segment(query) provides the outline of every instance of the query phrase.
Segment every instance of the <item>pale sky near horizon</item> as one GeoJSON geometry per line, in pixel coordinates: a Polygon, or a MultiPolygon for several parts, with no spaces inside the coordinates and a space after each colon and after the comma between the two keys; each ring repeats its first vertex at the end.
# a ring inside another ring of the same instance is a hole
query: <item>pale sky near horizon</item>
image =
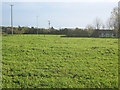
{"type": "MultiPolygon", "coordinates": [[[[56,28],[66,28],[64,27],[71,28],[75,28],[77,27],[82,28],[86,27],[87,24],[93,24],[96,17],[100,18],[103,22],[104,23],[106,23],[106,21],[109,17],[111,13],[112,9],[118,5],[118,0],[111,0],[107,1],[107,0],[105,2],[100,0],[86,0],[83,2],[82,2],[83,0],[75,0],[75,2],[72,2],[73,0],[68,1],[68,0],[65,2],[53,2],[56,0],[49,0],[52,2],[47,2],[47,0],[46,0],[43,2],[40,0],[38,2],[34,2],[33,3],[33,0],[30,0],[29,1],[28,3],[27,0],[23,0],[27,2],[19,2],[19,0],[16,2],[3,2],[2,5],[2,17],[3,15],[2,21],[2,25],[5,26],[10,26],[10,4],[13,4],[13,22],[14,26],[19,26],[17,25],[23,26],[27,26],[31,27],[32,26],[36,27],[37,25],[36,15],[37,16],[39,16],[38,21],[39,22],[38,25],[39,28],[48,28],[48,20],[52,21],[51,22],[51,26],[55,27],[56,28]]],[[[37,1],[39,0],[34,0],[35,1],[37,1]]]]}

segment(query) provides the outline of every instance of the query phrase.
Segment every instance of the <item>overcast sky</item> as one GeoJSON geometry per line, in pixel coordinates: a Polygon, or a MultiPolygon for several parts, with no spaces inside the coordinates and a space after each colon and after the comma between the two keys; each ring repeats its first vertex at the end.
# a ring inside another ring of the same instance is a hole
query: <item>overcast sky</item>
{"type": "Polygon", "coordinates": [[[27,2],[19,2],[19,0],[16,2],[3,2],[2,5],[2,14],[3,18],[2,23],[3,26],[10,26],[10,4],[13,4],[13,22],[14,26],[19,26],[17,25],[24,26],[32,26],[36,27],[37,25],[36,15],[37,16],[39,16],[38,21],[39,22],[38,24],[39,28],[48,28],[48,20],[52,21],[51,22],[51,26],[55,27],[56,28],[66,28],[64,27],[71,28],[75,28],[77,27],[82,28],[86,27],[87,24],[93,24],[96,17],[100,18],[103,22],[104,24],[109,17],[113,8],[117,6],[118,0],[110,0],[106,1],[98,0],[75,0],[74,2],[71,0],[66,0],[66,2],[64,2],[61,0],[61,2],[53,2],[56,0],[50,0],[51,2],[46,1],[48,0],[44,0],[44,2],[41,0],[38,2],[34,2],[38,0],[30,0],[29,1],[28,3],[27,0],[23,0],[27,2]]]}

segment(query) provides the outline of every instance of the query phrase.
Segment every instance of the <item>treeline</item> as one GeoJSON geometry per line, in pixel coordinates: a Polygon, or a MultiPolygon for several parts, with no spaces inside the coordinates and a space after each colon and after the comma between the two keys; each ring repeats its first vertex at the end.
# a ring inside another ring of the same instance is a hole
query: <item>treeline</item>
{"type": "MultiPolygon", "coordinates": [[[[99,37],[99,29],[91,29],[93,28],[89,29],[79,29],[81,28],[70,29],[66,28],[62,29],[57,30],[59,29],[54,29],[52,26],[50,29],[38,28],[38,29],[33,27],[29,28],[31,27],[23,27],[17,26],[19,27],[13,27],[13,34],[50,34],[61,35],[65,35],[67,37],[99,37]]],[[[12,34],[12,30],[11,27],[2,27],[2,33],[5,34],[12,34]]],[[[118,32],[119,31],[113,30],[112,30],[114,34],[114,36],[116,36],[118,32]]]]}
{"type": "MultiPolygon", "coordinates": [[[[62,29],[54,29],[52,26],[50,29],[38,28],[30,27],[32,28],[28,27],[23,27],[17,26],[19,27],[13,27],[13,33],[16,34],[54,34],[58,35],[56,34],[61,35],[68,35],[74,32],[79,31],[83,31],[82,29],[77,29],[79,28],[74,29],[70,29],[66,28],[62,29]]],[[[10,27],[2,27],[2,34],[12,34],[12,28],[10,27]]],[[[85,31],[87,30],[84,30],[84,32],[85,31]]]]}
{"type": "MultiPolygon", "coordinates": [[[[17,26],[19,27],[13,27],[13,34],[56,34],[60,35],[58,34],[62,35],[66,35],[68,31],[68,29],[67,28],[63,29],[58,29],[60,30],[56,29],[55,30],[52,26],[50,29],[38,28],[30,27],[32,28],[28,27],[23,27],[17,26]]],[[[12,34],[12,28],[10,27],[2,27],[2,34],[12,34]]]]}
{"type": "Polygon", "coordinates": [[[65,35],[68,37],[99,37],[99,33],[97,29],[90,29],[92,30],[84,29],[85,30],[77,28],[74,30],[68,30],[67,34],[65,35]]]}

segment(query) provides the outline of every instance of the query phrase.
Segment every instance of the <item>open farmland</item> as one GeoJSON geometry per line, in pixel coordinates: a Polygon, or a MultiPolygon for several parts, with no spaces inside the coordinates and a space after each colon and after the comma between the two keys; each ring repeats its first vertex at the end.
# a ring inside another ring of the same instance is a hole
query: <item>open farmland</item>
{"type": "Polygon", "coordinates": [[[8,35],[2,37],[2,86],[3,88],[7,87],[12,88],[18,88],[22,87],[27,88],[27,87],[32,88],[30,87],[36,88],[34,87],[41,88],[117,88],[118,86],[118,39],[106,38],[74,38],[60,37],[60,35],[44,35],[31,35],[8,35]]]}

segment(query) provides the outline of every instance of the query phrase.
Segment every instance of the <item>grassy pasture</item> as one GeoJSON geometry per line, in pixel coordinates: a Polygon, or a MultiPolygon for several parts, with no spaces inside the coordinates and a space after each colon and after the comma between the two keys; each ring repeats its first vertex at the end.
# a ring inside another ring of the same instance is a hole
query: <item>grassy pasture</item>
{"type": "Polygon", "coordinates": [[[5,88],[5,87],[10,88],[18,88],[22,87],[27,88],[33,88],[37,87],[38,88],[117,88],[118,86],[118,39],[106,38],[74,38],[60,37],[60,35],[46,35],[44,38],[44,35],[10,35],[6,36],[2,36],[2,87],[5,88]]]}

